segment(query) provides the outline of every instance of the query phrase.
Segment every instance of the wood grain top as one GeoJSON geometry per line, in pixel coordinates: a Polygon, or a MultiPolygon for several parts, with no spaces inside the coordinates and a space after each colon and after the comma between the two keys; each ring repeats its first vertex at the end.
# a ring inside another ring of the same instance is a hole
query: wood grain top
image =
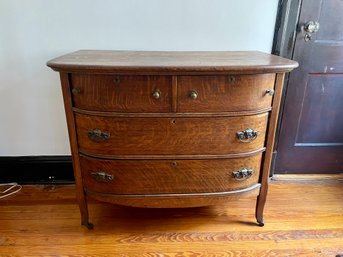
{"type": "Polygon", "coordinates": [[[273,55],[265,53],[253,51],[237,51],[233,52],[227,51],[203,51],[191,52],[180,51],[176,52],[166,51],[122,51],[100,50],[80,50],[51,60],[46,64],[56,71],[77,72],[104,73],[117,72],[124,73],[128,72],[141,73],[150,73],[161,72],[173,74],[206,73],[237,73],[254,73],[277,72],[286,72],[290,71],[298,66],[297,62],[273,55]]]}

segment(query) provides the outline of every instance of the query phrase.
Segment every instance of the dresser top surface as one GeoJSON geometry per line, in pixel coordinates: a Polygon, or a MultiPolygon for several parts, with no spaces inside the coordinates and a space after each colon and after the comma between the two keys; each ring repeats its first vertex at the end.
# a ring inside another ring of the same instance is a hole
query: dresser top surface
{"type": "Polygon", "coordinates": [[[56,71],[75,72],[82,72],[86,71],[94,73],[123,72],[148,72],[152,73],[156,72],[175,73],[245,73],[286,72],[290,71],[298,66],[297,62],[273,55],[255,51],[123,51],[101,50],[80,50],[51,60],[46,64],[56,71]]]}

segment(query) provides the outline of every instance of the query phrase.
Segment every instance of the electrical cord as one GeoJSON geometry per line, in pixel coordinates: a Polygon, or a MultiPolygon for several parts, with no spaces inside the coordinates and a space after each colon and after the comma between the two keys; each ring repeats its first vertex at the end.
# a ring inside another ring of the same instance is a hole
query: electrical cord
{"type": "Polygon", "coordinates": [[[14,194],[18,192],[22,189],[22,186],[15,182],[11,183],[8,183],[0,184],[0,187],[9,187],[4,190],[5,191],[0,191],[0,199],[7,197],[14,194]]]}

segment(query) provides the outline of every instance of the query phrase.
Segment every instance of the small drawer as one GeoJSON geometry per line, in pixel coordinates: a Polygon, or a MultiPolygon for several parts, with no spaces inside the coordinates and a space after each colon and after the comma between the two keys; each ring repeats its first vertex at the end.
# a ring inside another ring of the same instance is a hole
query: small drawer
{"type": "Polygon", "coordinates": [[[80,150],[86,153],[100,155],[161,155],[170,154],[179,155],[202,154],[217,154],[221,155],[233,153],[240,153],[258,150],[264,146],[266,129],[268,118],[268,113],[248,116],[228,117],[194,118],[184,118],[180,117],[174,118],[129,118],[94,116],[76,113],[75,115],[78,140],[80,150]]]}
{"type": "Polygon", "coordinates": [[[177,80],[178,90],[178,103],[177,110],[180,112],[218,112],[241,111],[245,111],[258,110],[271,107],[275,78],[275,74],[262,74],[258,75],[229,75],[207,76],[178,76],[177,80]]]}
{"type": "Polygon", "coordinates": [[[82,173],[82,177],[85,188],[95,192],[117,194],[157,194],[180,193],[196,193],[219,192],[238,190],[246,188],[258,183],[261,163],[261,159],[262,153],[251,157],[232,159],[206,160],[106,160],[80,156],[80,161],[82,173]]]}
{"type": "Polygon", "coordinates": [[[126,112],[171,112],[171,76],[146,76],[110,75],[99,75],[77,74],[71,74],[71,90],[73,102],[73,106],[80,109],[99,111],[126,112]]]}

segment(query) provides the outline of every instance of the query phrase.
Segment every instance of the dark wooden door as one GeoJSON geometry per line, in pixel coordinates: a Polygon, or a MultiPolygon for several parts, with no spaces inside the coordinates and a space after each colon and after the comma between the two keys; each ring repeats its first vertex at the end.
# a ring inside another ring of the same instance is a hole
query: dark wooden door
{"type": "Polygon", "coordinates": [[[298,31],[295,43],[294,58],[300,64],[299,68],[291,73],[286,94],[284,112],[281,124],[280,135],[277,149],[275,173],[334,173],[343,172],[343,0],[303,0],[299,21],[298,31]],[[308,21],[319,22],[319,31],[310,33],[318,29],[315,24],[309,25],[308,21]]]}

